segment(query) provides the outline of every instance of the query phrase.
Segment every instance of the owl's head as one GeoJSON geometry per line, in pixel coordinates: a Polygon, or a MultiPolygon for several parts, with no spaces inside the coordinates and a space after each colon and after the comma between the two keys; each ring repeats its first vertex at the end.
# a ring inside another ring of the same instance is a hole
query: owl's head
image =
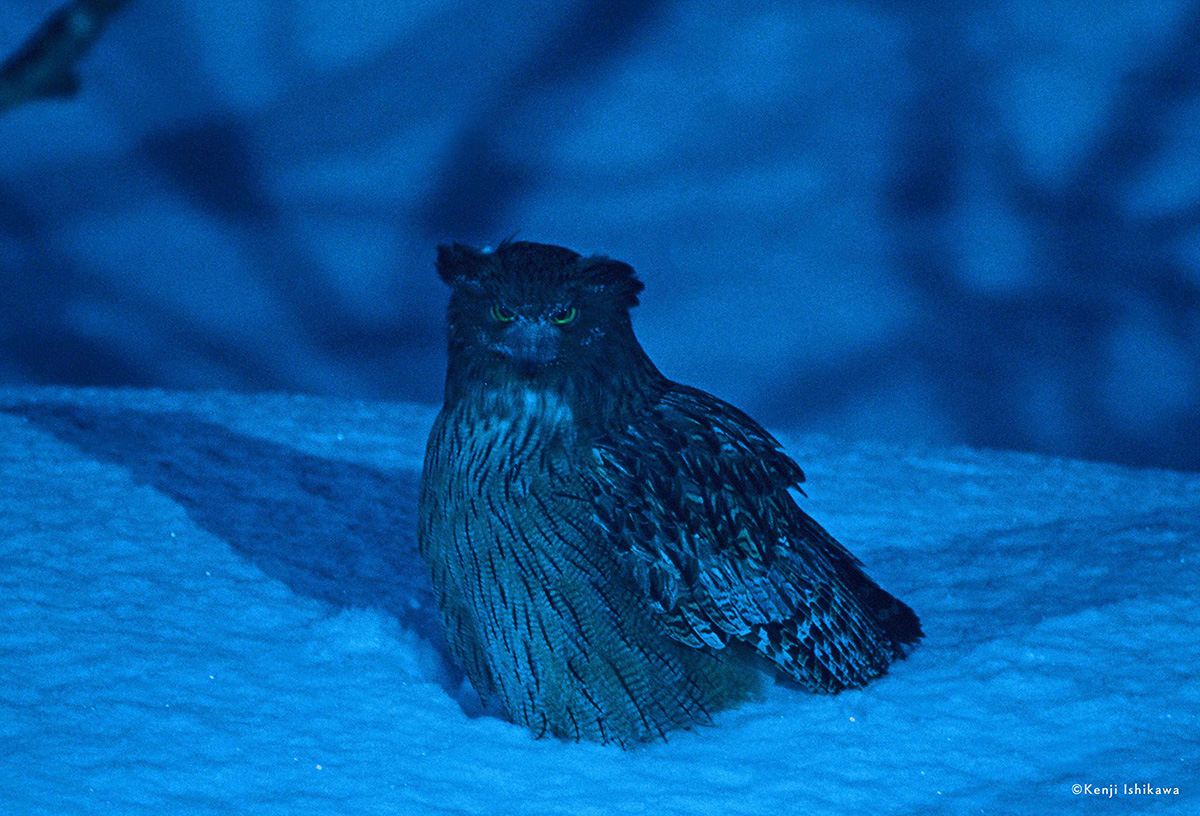
{"type": "Polygon", "coordinates": [[[630,265],[599,256],[585,257],[563,247],[522,241],[501,243],[495,250],[480,250],[459,244],[438,247],[437,268],[440,276],[452,289],[449,313],[451,363],[470,363],[525,379],[571,372],[585,372],[605,363],[620,365],[623,351],[640,350],[634,338],[628,314],[642,288],[630,265]]]}

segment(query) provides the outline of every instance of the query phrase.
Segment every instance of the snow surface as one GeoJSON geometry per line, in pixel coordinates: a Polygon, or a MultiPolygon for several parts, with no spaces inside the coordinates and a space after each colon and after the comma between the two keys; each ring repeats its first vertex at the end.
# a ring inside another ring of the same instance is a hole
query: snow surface
{"type": "Polygon", "coordinates": [[[919,610],[928,636],[920,649],[867,689],[825,698],[774,686],[764,700],[718,716],[716,723],[636,751],[534,739],[522,728],[488,716],[467,716],[443,659],[423,568],[414,550],[415,490],[431,407],[299,397],[25,388],[0,391],[0,584],[0,811],[7,814],[251,813],[256,814],[819,814],[1200,812],[1200,642],[1195,623],[1200,614],[1200,477],[1006,453],[846,443],[815,435],[790,439],[788,447],[810,474],[806,508],[864,560],[871,574],[919,610]],[[1179,788],[1179,795],[1123,794],[1119,787],[1137,783],[1179,788]],[[1072,784],[1118,785],[1117,797],[1072,794],[1072,784]]]}

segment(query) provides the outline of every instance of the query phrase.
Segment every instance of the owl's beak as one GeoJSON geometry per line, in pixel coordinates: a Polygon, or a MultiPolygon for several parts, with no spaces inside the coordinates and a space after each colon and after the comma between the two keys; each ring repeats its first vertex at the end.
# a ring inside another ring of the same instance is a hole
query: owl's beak
{"type": "Polygon", "coordinates": [[[505,352],[523,370],[533,374],[539,369],[557,358],[559,353],[561,333],[557,328],[543,321],[532,321],[518,320],[505,331],[502,347],[505,352]]]}

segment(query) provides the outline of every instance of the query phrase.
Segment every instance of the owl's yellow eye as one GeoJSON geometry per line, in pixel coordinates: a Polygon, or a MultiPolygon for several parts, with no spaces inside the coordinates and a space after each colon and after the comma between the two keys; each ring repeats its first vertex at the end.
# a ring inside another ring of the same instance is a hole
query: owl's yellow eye
{"type": "Polygon", "coordinates": [[[557,325],[566,325],[571,323],[578,317],[578,310],[574,307],[566,307],[557,310],[550,315],[550,320],[557,325]]]}
{"type": "Polygon", "coordinates": [[[516,317],[516,313],[504,306],[499,304],[493,304],[490,311],[491,318],[497,322],[502,323],[508,323],[514,321],[516,317]]]}

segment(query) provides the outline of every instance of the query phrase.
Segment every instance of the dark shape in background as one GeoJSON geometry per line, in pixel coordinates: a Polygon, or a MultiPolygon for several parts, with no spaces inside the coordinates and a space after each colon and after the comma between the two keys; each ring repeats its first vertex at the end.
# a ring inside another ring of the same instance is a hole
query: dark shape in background
{"type": "Polygon", "coordinates": [[[80,82],[74,64],[83,57],[106,26],[109,17],[129,0],[75,0],[57,11],[9,58],[0,65],[0,114],[16,105],[32,101],[74,96],[79,90],[80,82]]]}
{"type": "Polygon", "coordinates": [[[661,0],[591,0],[579,4],[575,12],[539,53],[538,62],[521,66],[502,84],[503,92],[473,114],[451,149],[421,207],[420,217],[432,243],[461,242],[483,245],[495,243],[511,229],[504,216],[516,197],[538,187],[530,169],[504,158],[502,144],[525,124],[514,112],[544,94],[587,79],[624,54],[626,46],[654,24],[656,10],[666,4],[661,0]]]}
{"type": "MultiPolygon", "coordinates": [[[[1200,92],[1200,4],[1193,4],[1169,43],[1145,50],[1143,67],[1124,82],[1105,129],[1094,143],[1080,147],[1071,172],[1059,183],[1044,182],[1020,164],[1015,147],[991,136],[1001,131],[991,112],[973,100],[990,67],[972,58],[962,44],[971,31],[950,6],[911,54],[926,80],[910,114],[915,126],[902,150],[892,194],[897,270],[937,320],[929,321],[904,349],[927,381],[941,383],[938,406],[974,446],[1038,451],[1135,465],[1200,469],[1200,394],[1164,398],[1175,407],[1159,410],[1152,388],[1187,390],[1187,383],[1156,382],[1113,382],[1113,356],[1129,356],[1131,369],[1158,366],[1155,355],[1115,336],[1127,324],[1149,323],[1195,365],[1200,356],[1200,278],[1180,266],[1178,244],[1200,228],[1200,203],[1167,217],[1131,215],[1127,196],[1140,174],[1151,170],[1172,130],[1172,121],[1200,92]],[[1034,237],[1039,255],[1033,281],[1014,290],[990,291],[966,285],[958,258],[954,218],[972,178],[967,163],[982,160],[992,164],[998,207],[1015,215],[1034,237]],[[1130,417],[1162,412],[1143,425],[1130,417]]],[[[832,376],[822,384],[836,391],[832,376]]]]}

